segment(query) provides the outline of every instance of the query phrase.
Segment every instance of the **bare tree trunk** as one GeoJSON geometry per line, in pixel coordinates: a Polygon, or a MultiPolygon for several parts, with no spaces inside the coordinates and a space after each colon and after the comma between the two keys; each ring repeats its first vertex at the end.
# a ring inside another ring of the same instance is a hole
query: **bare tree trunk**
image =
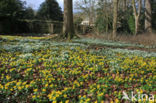
{"type": "Polygon", "coordinates": [[[74,31],[73,18],[73,5],[72,0],[64,0],[64,19],[63,32],[64,36],[69,39],[72,39],[74,35],[74,31]]]}
{"type": "Polygon", "coordinates": [[[139,30],[139,17],[137,15],[135,18],[135,35],[138,34],[139,30]]]}
{"type": "Polygon", "coordinates": [[[123,0],[123,11],[125,12],[127,9],[127,0],[123,0]]]}
{"type": "Polygon", "coordinates": [[[135,22],[135,35],[137,35],[139,31],[139,26],[140,24],[139,23],[141,11],[142,5],[142,0],[138,0],[138,11],[136,8],[136,1],[134,0],[132,0],[132,5],[134,14],[135,22]]]}
{"type": "Polygon", "coordinates": [[[113,10],[113,40],[116,36],[117,28],[117,23],[118,9],[118,0],[113,0],[114,9],[113,10]]]}
{"type": "Polygon", "coordinates": [[[151,0],[145,0],[145,28],[146,32],[147,32],[151,33],[152,31],[152,22],[151,24],[152,20],[152,11],[151,4],[151,0]]]}
{"type": "Polygon", "coordinates": [[[95,4],[94,5],[95,1],[93,0],[89,0],[89,26],[92,26],[90,25],[94,23],[95,15],[95,6],[94,8],[95,4]]]}

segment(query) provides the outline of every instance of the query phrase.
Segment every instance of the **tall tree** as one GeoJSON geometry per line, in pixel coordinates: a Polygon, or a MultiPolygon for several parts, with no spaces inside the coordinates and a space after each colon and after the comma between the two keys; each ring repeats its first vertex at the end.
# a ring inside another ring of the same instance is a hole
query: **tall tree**
{"type": "Polygon", "coordinates": [[[135,22],[135,35],[137,35],[139,31],[139,30],[140,20],[139,22],[141,13],[142,4],[142,0],[139,0],[135,1],[137,0],[132,0],[132,5],[134,14],[135,22]],[[138,7],[137,9],[136,4],[136,2],[138,7]]]}
{"type": "Polygon", "coordinates": [[[64,18],[63,29],[63,33],[66,38],[71,39],[72,39],[74,35],[74,31],[73,18],[73,1],[71,0],[64,0],[64,18]]]}
{"type": "Polygon", "coordinates": [[[118,14],[118,6],[119,0],[113,0],[114,9],[113,10],[113,38],[117,37],[116,36],[117,28],[117,22],[118,16],[117,18],[118,14]]]}
{"type": "Polygon", "coordinates": [[[111,9],[113,5],[111,4],[113,3],[107,0],[99,0],[97,6],[96,15],[97,13],[96,18],[96,23],[95,21],[96,27],[97,29],[100,34],[108,33],[111,29],[112,31],[113,16],[111,15],[113,15],[112,11],[114,10],[111,9]]]}
{"type": "Polygon", "coordinates": [[[146,32],[147,32],[151,33],[152,31],[152,11],[151,4],[151,0],[145,0],[145,28],[146,32]]]}
{"type": "Polygon", "coordinates": [[[44,0],[46,1],[41,4],[37,14],[38,18],[47,20],[62,21],[63,19],[63,14],[61,10],[61,6],[60,8],[59,5],[57,1],[55,0],[44,0]]]}
{"type": "Polygon", "coordinates": [[[155,30],[156,30],[156,1],[155,0],[151,0],[152,4],[151,2],[152,6],[152,29],[155,30]]]}
{"type": "Polygon", "coordinates": [[[23,2],[20,0],[0,0],[0,17],[3,17],[8,18],[6,17],[15,18],[20,18],[20,20],[23,16],[24,6],[24,2],[23,2]]]}
{"type": "Polygon", "coordinates": [[[17,21],[20,19],[24,19],[23,18],[25,14],[24,12],[25,8],[24,4],[26,4],[20,0],[0,0],[0,32],[7,33],[13,33],[18,31],[19,30],[20,30],[18,26],[18,24],[21,22],[17,21]]]}
{"type": "Polygon", "coordinates": [[[34,19],[35,17],[35,11],[30,7],[29,7],[25,9],[25,12],[24,19],[34,19]]]}

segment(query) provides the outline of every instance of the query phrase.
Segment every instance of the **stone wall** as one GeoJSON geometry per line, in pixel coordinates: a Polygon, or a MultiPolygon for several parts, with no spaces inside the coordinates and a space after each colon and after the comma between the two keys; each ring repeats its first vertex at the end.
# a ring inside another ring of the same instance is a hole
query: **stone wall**
{"type": "MultiPolygon", "coordinates": [[[[0,34],[10,34],[27,33],[42,34],[47,33],[54,34],[58,34],[62,33],[63,27],[63,22],[52,21],[38,20],[17,20],[19,21],[12,20],[11,22],[6,19],[7,20],[0,21],[0,34]]],[[[84,25],[74,25],[75,31],[78,34],[84,34],[88,33],[92,31],[92,27],[84,25]]]]}
{"type": "Polygon", "coordinates": [[[28,21],[24,21],[26,22],[26,26],[28,29],[29,33],[52,33],[50,34],[57,33],[61,33],[62,31],[63,23],[61,22],[47,21],[32,20],[30,21],[26,20],[28,21]]]}
{"type": "Polygon", "coordinates": [[[52,33],[50,34],[56,33],[60,33],[62,32],[63,24],[62,22],[51,21],[39,20],[15,20],[17,21],[13,20],[11,20],[15,22],[11,22],[7,19],[4,19],[6,20],[0,21],[0,33],[3,33],[1,34],[6,33],[6,34],[9,33],[13,34],[16,33],[14,34],[19,33],[52,33]]]}

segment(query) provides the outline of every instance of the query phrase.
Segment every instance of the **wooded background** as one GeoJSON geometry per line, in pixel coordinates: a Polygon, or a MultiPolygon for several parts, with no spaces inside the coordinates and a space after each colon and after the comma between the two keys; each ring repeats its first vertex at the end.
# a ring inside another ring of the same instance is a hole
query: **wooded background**
{"type": "Polygon", "coordinates": [[[0,33],[32,33],[55,33],[59,31],[58,33],[62,32],[65,35],[69,33],[70,35],[79,32],[77,28],[78,26],[82,26],[82,21],[87,21],[89,24],[87,28],[84,33],[91,32],[95,34],[101,35],[108,34],[112,34],[113,37],[120,34],[125,34],[136,35],[138,34],[155,32],[156,28],[156,1],[154,0],[78,0],[74,3],[73,4],[73,0],[64,0],[64,11],[61,11],[61,9],[58,4],[56,0],[46,0],[41,4],[39,9],[37,10],[39,11],[34,11],[31,7],[27,7],[25,6],[25,2],[23,2],[19,0],[1,0],[0,3],[0,33]],[[73,9],[77,10],[73,13],[73,9]],[[73,5],[75,5],[75,8],[73,8],[73,5]],[[55,27],[50,27],[53,25],[55,27]],[[52,30],[49,29],[52,28],[52,30]],[[46,22],[49,21],[51,22],[46,22]],[[53,22],[56,21],[58,22],[53,22]]]}

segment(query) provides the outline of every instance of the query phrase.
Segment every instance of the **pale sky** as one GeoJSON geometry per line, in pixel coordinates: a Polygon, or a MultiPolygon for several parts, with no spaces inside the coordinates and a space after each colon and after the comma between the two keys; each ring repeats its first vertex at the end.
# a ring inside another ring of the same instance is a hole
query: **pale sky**
{"type": "MultiPolygon", "coordinates": [[[[22,1],[26,1],[27,5],[28,6],[29,6],[36,10],[38,9],[41,3],[45,1],[46,0],[20,0],[22,1]]],[[[63,0],[57,0],[61,8],[63,8],[63,0]]],[[[73,0],[75,1],[77,0],[73,0]]],[[[73,2],[73,4],[74,4],[74,3],[73,2]]]]}

